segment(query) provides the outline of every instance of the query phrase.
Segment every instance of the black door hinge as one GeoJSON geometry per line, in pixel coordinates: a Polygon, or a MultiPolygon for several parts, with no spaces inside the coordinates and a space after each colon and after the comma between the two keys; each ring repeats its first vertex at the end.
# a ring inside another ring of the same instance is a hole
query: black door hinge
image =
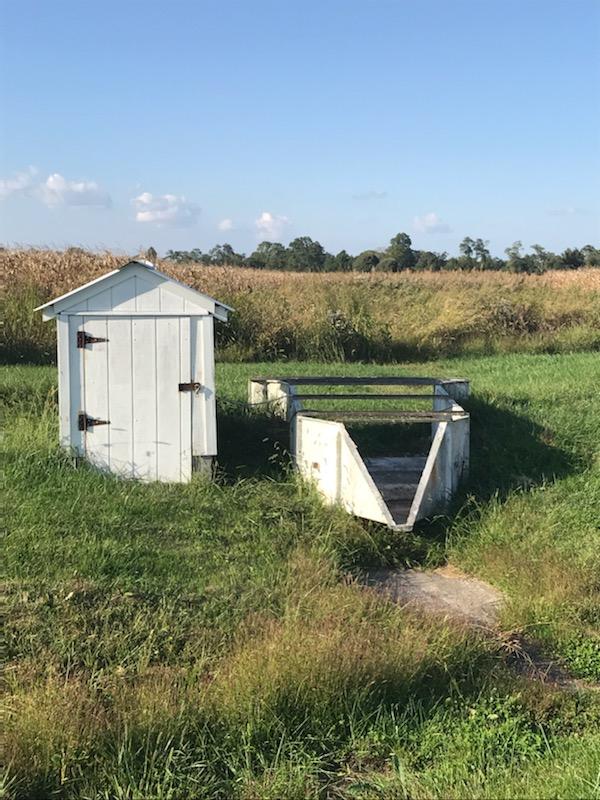
{"type": "Polygon", "coordinates": [[[200,382],[190,381],[192,382],[180,383],[178,388],[180,392],[187,391],[191,391],[198,392],[202,389],[202,385],[200,382]]]}
{"type": "Polygon", "coordinates": [[[83,412],[78,413],[78,429],[81,431],[86,431],[95,426],[102,425],[109,425],[111,421],[94,418],[87,415],[83,412]]]}
{"type": "Polygon", "coordinates": [[[109,341],[105,338],[99,337],[95,337],[89,334],[84,331],[77,331],[77,349],[85,348],[86,345],[96,343],[109,341]]]}

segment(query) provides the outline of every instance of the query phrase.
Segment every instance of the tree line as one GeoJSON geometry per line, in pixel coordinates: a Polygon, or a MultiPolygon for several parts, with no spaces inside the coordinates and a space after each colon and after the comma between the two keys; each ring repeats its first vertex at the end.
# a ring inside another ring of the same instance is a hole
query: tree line
{"type": "Polygon", "coordinates": [[[600,249],[590,245],[579,248],[570,248],[557,255],[538,244],[532,245],[526,253],[522,242],[518,240],[504,250],[506,258],[498,258],[490,254],[488,241],[466,237],[459,244],[459,256],[449,256],[447,252],[438,252],[414,249],[409,235],[401,232],[392,238],[387,248],[379,250],[366,250],[353,257],[345,249],[334,255],[326,251],[320,243],[306,236],[295,238],[287,247],[280,243],[264,241],[249,255],[236,252],[230,244],[218,244],[204,254],[200,249],[167,251],[166,258],[179,263],[193,262],[206,265],[235,266],[262,269],[315,272],[390,272],[428,270],[434,271],[453,270],[504,270],[518,273],[539,274],[556,269],[577,269],[583,267],[600,267],[600,249]]]}

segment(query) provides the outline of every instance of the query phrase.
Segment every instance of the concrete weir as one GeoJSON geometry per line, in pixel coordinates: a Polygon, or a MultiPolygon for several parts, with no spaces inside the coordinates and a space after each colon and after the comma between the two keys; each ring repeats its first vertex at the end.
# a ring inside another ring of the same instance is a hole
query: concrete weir
{"type": "Polygon", "coordinates": [[[340,505],[353,515],[382,523],[395,530],[411,530],[417,521],[444,511],[460,483],[467,476],[469,461],[469,415],[458,402],[469,396],[468,380],[413,377],[350,378],[324,376],[295,378],[252,378],[248,386],[249,403],[268,407],[288,421],[290,426],[290,449],[298,469],[303,476],[314,483],[327,502],[340,505]],[[346,423],[425,423],[429,425],[429,445],[420,454],[401,452],[369,456],[363,455],[347,429],[346,423]],[[382,406],[376,410],[317,409],[321,401],[347,406],[366,399],[382,406]],[[388,391],[372,391],[332,392],[331,387],[386,387],[388,391]],[[403,409],[411,400],[413,405],[425,400],[430,407],[424,410],[403,409]],[[303,393],[301,386],[321,387],[321,392],[303,393]],[[395,408],[383,408],[392,401],[395,408]],[[421,393],[430,386],[428,394],[421,393]]]}

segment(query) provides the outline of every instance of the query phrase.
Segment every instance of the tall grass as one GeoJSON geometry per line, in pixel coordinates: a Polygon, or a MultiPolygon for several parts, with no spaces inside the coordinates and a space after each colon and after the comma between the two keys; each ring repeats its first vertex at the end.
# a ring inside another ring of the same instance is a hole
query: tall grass
{"type": "MultiPolygon", "coordinates": [[[[600,270],[590,269],[547,273],[541,276],[523,276],[500,273],[376,273],[318,274],[273,272],[238,268],[178,265],[163,260],[160,269],[234,307],[230,322],[216,326],[221,359],[230,361],[283,358],[329,361],[384,361],[472,353],[531,352],[559,352],[597,348],[600,344],[600,270]]],[[[117,267],[128,259],[110,253],[93,254],[74,247],[64,251],[36,250],[0,250],[0,283],[5,321],[0,340],[0,353],[5,360],[49,363],[54,351],[54,325],[41,325],[38,315],[31,313],[34,306],[117,267]]]]}
{"type": "MultiPolygon", "coordinates": [[[[3,508],[6,628],[4,794],[16,800],[56,798],[146,800],[303,800],[407,798],[600,798],[600,699],[597,692],[566,692],[513,674],[498,641],[394,605],[360,588],[354,575],[366,566],[448,560],[500,586],[508,598],[502,622],[509,631],[536,638],[576,674],[592,680],[600,675],[598,584],[598,511],[600,507],[598,361],[592,353],[563,356],[509,356],[404,366],[403,372],[465,375],[472,379],[472,477],[455,520],[442,519],[402,537],[327,507],[288,470],[277,449],[280,432],[269,417],[241,410],[247,376],[256,372],[319,374],[319,364],[220,364],[219,373],[221,467],[216,483],[197,478],[186,486],[143,485],[72,467],[57,448],[55,368],[7,366],[0,371],[2,412],[3,508]],[[249,456],[252,443],[262,449],[256,461],[249,456]]],[[[400,368],[337,364],[334,371],[355,374],[398,372],[400,368]]]]}

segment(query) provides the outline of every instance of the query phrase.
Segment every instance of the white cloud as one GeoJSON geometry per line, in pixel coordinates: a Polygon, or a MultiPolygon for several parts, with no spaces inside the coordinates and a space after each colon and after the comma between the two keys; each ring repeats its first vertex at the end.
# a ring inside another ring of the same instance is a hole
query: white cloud
{"type": "Polygon", "coordinates": [[[229,218],[225,218],[218,223],[218,229],[221,231],[229,231],[233,229],[233,221],[229,218]]]}
{"type": "Polygon", "coordinates": [[[415,216],[413,220],[413,225],[416,230],[422,233],[428,234],[443,233],[451,232],[450,226],[443,222],[435,212],[430,212],[419,216],[415,216]]]}
{"type": "Polygon", "coordinates": [[[196,205],[186,200],[184,196],[169,194],[155,196],[148,192],[144,192],[131,201],[136,209],[136,221],[144,223],[154,223],[160,226],[164,225],[178,227],[185,227],[193,225],[199,220],[200,208],[196,205]]]}
{"type": "Polygon", "coordinates": [[[110,195],[99,187],[95,181],[71,181],[66,179],[59,173],[50,174],[45,182],[36,187],[35,193],[43,203],[50,207],[61,205],[76,206],[92,206],[109,207],[111,203],[110,195]]]}
{"type": "Polygon", "coordinates": [[[12,177],[0,179],[0,197],[7,197],[14,194],[26,194],[32,187],[34,178],[38,171],[32,165],[24,171],[15,173],[12,177]]]}
{"type": "Polygon", "coordinates": [[[96,206],[107,207],[111,205],[110,195],[99,187],[95,181],[70,181],[58,173],[50,174],[45,181],[35,180],[38,171],[35,167],[31,166],[24,171],[19,172],[10,178],[0,179],[0,195],[5,197],[17,194],[33,197],[50,207],[61,205],[80,206],[96,206]]]}
{"type": "Polygon", "coordinates": [[[280,215],[276,215],[268,211],[263,211],[260,216],[255,222],[257,235],[260,239],[275,240],[279,240],[285,228],[289,222],[287,217],[280,215]]]}

